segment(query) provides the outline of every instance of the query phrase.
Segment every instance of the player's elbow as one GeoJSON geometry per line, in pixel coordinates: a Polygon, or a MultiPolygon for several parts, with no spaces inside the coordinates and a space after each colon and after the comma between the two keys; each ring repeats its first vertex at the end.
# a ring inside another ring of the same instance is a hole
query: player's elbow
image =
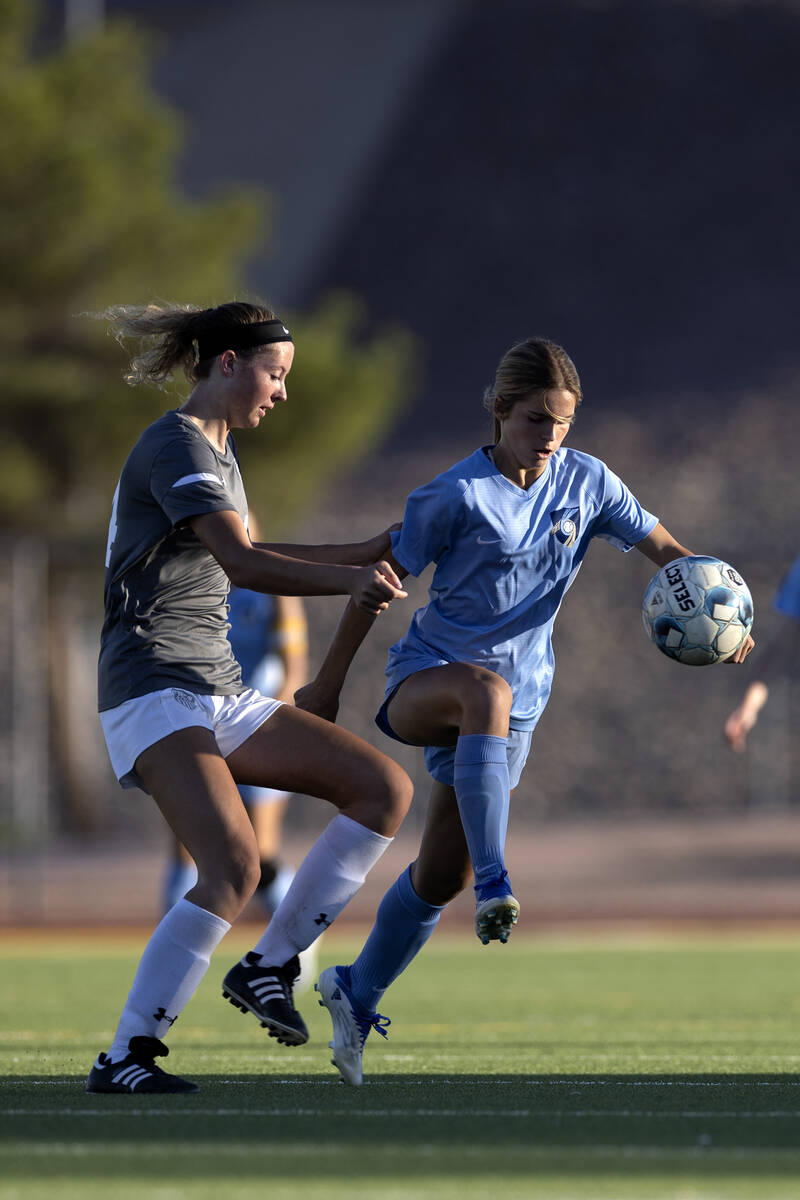
{"type": "Polygon", "coordinates": [[[220,564],[234,587],[243,589],[254,588],[255,574],[251,554],[245,551],[241,551],[225,557],[220,564]]]}

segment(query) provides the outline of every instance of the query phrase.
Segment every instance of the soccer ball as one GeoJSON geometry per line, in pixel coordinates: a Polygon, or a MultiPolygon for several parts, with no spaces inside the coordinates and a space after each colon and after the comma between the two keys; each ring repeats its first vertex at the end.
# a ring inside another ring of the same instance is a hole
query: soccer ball
{"type": "Polygon", "coordinates": [[[753,604],[749,589],[737,571],[725,562],[709,556],[686,556],[674,560],[659,570],[648,585],[643,600],[643,619],[646,631],[660,651],[683,664],[697,666],[711,665],[729,658],[742,645],[752,626],[753,604]]]}

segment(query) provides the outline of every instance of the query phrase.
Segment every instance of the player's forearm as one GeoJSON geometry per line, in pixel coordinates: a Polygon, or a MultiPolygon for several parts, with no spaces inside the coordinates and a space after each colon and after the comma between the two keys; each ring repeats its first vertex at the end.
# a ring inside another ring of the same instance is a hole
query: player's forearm
{"type": "Polygon", "coordinates": [[[225,509],[197,516],[188,520],[192,530],[221,566],[233,584],[243,588],[280,595],[300,596],[349,594],[358,606],[368,612],[376,613],[386,608],[393,599],[407,597],[393,568],[387,561],[358,565],[340,562],[317,562],[292,557],[282,552],[263,549],[252,544],[238,511],[225,509]]]}
{"type": "Polygon", "coordinates": [[[693,552],[680,544],[669,532],[664,526],[658,523],[648,536],[638,543],[635,548],[657,566],[662,567],[677,558],[690,556],[693,552]]]}
{"type": "Polygon", "coordinates": [[[317,684],[326,691],[338,693],[342,688],[350,666],[359,648],[374,624],[375,616],[358,609],[351,600],[346,607],[330,646],[316,677],[317,684]]]}
{"type": "Polygon", "coordinates": [[[258,546],[250,551],[238,554],[224,564],[232,583],[237,587],[280,595],[306,596],[319,595],[345,595],[350,593],[359,567],[337,560],[307,560],[288,554],[290,547],[282,547],[280,553],[258,546]]]}
{"type": "Polygon", "coordinates": [[[262,550],[318,564],[348,564],[358,566],[367,566],[382,558],[391,545],[388,534],[382,534],[363,542],[342,544],[326,544],[316,545],[256,543],[256,548],[262,550]]]}

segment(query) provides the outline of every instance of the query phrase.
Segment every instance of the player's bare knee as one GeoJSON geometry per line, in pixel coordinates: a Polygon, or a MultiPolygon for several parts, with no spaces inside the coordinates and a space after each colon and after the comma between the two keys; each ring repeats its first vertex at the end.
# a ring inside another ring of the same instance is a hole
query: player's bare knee
{"type": "Polygon", "coordinates": [[[350,794],[339,806],[342,812],[385,837],[393,837],[399,828],[409,808],[413,795],[413,784],[405,771],[391,759],[385,757],[378,770],[365,780],[357,795],[350,794]]]}
{"type": "Polygon", "coordinates": [[[413,797],[413,784],[409,776],[398,764],[391,762],[391,766],[388,796],[387,808],[394,826],[394,833],[399,827],[409,810],[413,797]]]}
{"type": "Polygon", "coordinates": [[[236,857],[233,864],[232,883],[238,895],[245,904],[255,893],[261,879],[261,865],[258,852],[249,851],[236,857]]]}
{"type": "Polygon", "coordinates": [[[261,869],[258,851],[251,846],[236,845],[228,848],[228,853],[220,853],[207,863],[198,862],[198,882],[204,887],[225,893],[227,897],[242,908],[254,894],[260,881],[261,869]]]}
{"type": "Polygon", "coordinates": [[[413,785],[406,771],[392,760],[387,759],[384,763],[376,796],[380,810],[381,828],[375,827],[383,836],[394,836],[408,811],[413,795],[413,785]]]}
{"type": "Polygon", "coordinates": [[[463,724],[470,728],[478,727],[485,728],[507,725],[513,698],[512,691],[506,680],[499,675],[487,669],[476,667],[470,673],[462,696],[463,724]]]}

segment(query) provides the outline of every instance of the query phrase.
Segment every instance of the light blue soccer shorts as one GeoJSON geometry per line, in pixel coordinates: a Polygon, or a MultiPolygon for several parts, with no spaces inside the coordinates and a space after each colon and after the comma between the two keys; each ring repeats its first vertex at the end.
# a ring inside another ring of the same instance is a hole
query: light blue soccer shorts
{"type": "MultiPolygon", "coordinates": [[[[507,754],[510,790],[517,786],[529,754],[533,730],[520,730],[510,729],[507,741],[507,754]]],[[[455,745],[448,746],[428,746],[424,748],[426,768],[433,779],[447,786],[454,787],[454,771],[455,745]]],[[[396,687],[384,701],[375,717],[375,722],[386,735],[404,744],[410,744],[394,732],[389,722],[386,709],[397,689],[396,687]]]]}

